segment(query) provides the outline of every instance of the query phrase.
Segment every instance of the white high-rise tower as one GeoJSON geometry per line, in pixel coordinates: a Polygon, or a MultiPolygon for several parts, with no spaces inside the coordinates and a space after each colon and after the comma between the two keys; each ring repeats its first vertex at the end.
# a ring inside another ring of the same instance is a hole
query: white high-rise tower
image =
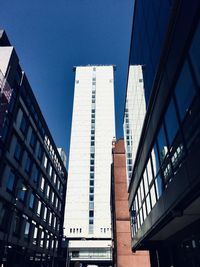
{"type": "Polygon", "coordinates": [[[112,141],[115,134],[114,95],[114,66],[85,66],[83,67],[76,67],[74,101],[70,149],[67,194],[65,216],[65,235],[71,240],[69,244],[71,256],[71,259],[80,261],[87,258],[91,260],[110,260],[111,242],[111,222],[110,199],[112,151],[112,141]]]}

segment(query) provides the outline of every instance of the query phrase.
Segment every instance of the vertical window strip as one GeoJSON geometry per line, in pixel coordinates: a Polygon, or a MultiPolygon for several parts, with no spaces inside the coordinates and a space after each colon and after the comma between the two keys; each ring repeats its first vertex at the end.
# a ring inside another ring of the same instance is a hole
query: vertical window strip
{"type": "Polygon", "coordinates": [[[95,128],[96,108],[96,73],[93,69],[92,82],[92,86],[91,105],[91,127],[90,146],[90,165],[89,192],[89,215],[88,213],[89,219],[88,221],[89,225],[89,234],[93,234],[94,214],[94,181],[95,157],[95,128]]]}

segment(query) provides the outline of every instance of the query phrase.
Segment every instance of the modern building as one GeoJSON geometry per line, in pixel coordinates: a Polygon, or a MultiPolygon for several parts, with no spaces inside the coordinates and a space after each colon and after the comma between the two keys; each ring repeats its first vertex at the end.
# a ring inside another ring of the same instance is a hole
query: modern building
{"type": "Polygon", "coordinates": [[[200,171],[199,167],[200,145],[200,76],[199,68],[200,56],[199,50],[200,44],[200,2],[183,0],[161,1],[136,0],[134,13],[130,65],[142,65],[143,76],[147,109],[135,159],[129,188],[129,207],[131,216],[132,234],[132,250],[148,249],[150,253],[151,264],[155,267],[180,267],[191,266],[196,267],[200,265],[200,237],[199,233],[200,217],[200,171]]]}
{"type": "Polygon", "coordinates": [[[63,228],[65,197],[67,178],[67,173],[61,158],[36,100],[34,96],[26,75],[21,69],[17,55],[14,48],[11,45],[6,35],[5,31],[0,31],[0,178],[0,265],[8,267],[19,266],[53,266],[58,266],[62,255],[60,255],[63,232],[63,228]]]}
{"type": "Polygon", "coordinates": [[[69,248],[72,263],[77,261],[86,262],[97,263],[98,267],[102,264],[109,266],[111,261],[111,252],[112,248],[111,233],[111,219],[110,200],[111,180],[110,175],[112,159],[112,140],[115,135],[114,95],[114,66],[84,66],[82,67],[75,67],[75,81],[74,102],[72,124],[69,164],[69,175],[65,214],[65,234],[69,239],[69,248]]]}
{"type": "Polygon", "coordinates": [[[125,101],[124,120],[123,126],[124,132],[125,147],[126,155],[126,162],[127,182],[128,186],[132,175],[133,165],[135,160],[139,142],[146,112],[146,107],[145,90],[144,86],[142,66],[140,65],[130,65],[129,68],[127,84],[127,89],[125,101]]]}
{"type": "Polygon", "coordinates": [[[124,139],[119,139],[117,142],[113,140],[113,147],[112,154],[113,152],[112,175],[112,201],[113,227],[113,237],[114,241],[113,258],[113,266],[118,267],[150,267],[150,260],[148,251],[138,251],[133,254],[131,247],[131,233],[130,216],[128,206],[127,178],[126,173],[126,159],[124,143],[124,139]]]}

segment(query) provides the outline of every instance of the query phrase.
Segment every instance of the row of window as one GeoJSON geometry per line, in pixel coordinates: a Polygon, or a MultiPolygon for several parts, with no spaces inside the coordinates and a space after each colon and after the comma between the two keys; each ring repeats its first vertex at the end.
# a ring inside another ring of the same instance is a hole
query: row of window
{"type": "Polygon", "coordinates": [[[128,180],[128,182],[130,182],[132,174],[132,134],[131,136],[130,131],[129,116],[128,103],[127,101],[129,100],[126,100],[125,118],[124,131],[125,138],[126,154],[126,165],[128,180]]]}
{"type": "Polygon", "coordinates": [[[141,226],[155,204],[177,173],[182,164],[183,159],[189,150],[196,135],[195,134],[199,127],[200,119],[198,115],[200,103],[199,94],[200,76],[199,65],[194,64],[194,61],[197,62],[197,54],[192,49],[197,43],[200,44],[200,27],[199,27],[193,40],[191,48],[182,68],[173,93],[167,107],[163,120],[159,129],[146,165],[139,184],[133,203],[131,210],[133,230],[134,235],[141,226]]]}
{"type": "MultiPolygon", "coordinates": [[[[52,147],[54,147],[51,143],[48,137],[47,137],[48,135],[45,130],[40,119],[38,114],[35,109],[33,105],[33,101],[28,92],[24,87],[22,84],[21,91],[22,95],[22,99],[23,99],[31,114],[32,119],[33,119],[42,138],[52,160],[54,164],[58,171],[60,171],[62,170],[60,160],[57,156],[57,151],[52,147]]],[[[28,120],[27,121],[27,123],[25,122],[23,128],[26,129],[26,124],[28,125],[28,120]]],[[[25,121],[27,119],[27,118],[25,114],[23,115],[25,121]]],[[[33,138],[33,145],[34,143],[34,136],[33,138]]]]}
{"type": "MultiPolygon", "coordinates": [[[[35,211],[38,217],[39,217],[45,222],[49,224],[54,230],[59,231],[60,223],[59,224],[59,219],[51,209],[47,208],[47,205],[42,201],[40,197],[29,190],[28,186],[26,186],[23,182],[19,183],[19,177],[16,177],[16,176],[13,171],[10,171],[10,173],[7,180],[7,191],[12,193],[16,196],[16,202],[19,201],[23,202],[25,207],[27,205],[28,208],[35,211]]],[[[61,207],[62,203],[60,201],[59,204],[58,210],[61,211],[61,207]]]]}
{"type": "MultiPolygon", "coordinates": [[[[17,140],[14,153],[14,157],[18,162],[22,162],[22,157],[26,155],[25,164],[24,169],[27,174],[32,178],[32,180],[37,187],[40,183],[40,188],[42,192],[44,192],[47,198],[49,199],[51,194],[52,200],[53,203],[54,201],[54,196],[57,194],[53,191],[55,191],[55,189],[53,189],[47,181],[42,175],[41,177],[41,173],[39,170],[37,166],[33,161],[33,160],[29,154],[25,153],[19,141],[17,140]]],[[[55,185],[58,192],[58,193],[62,194],[63,188],[63,186],[60,181],[59,177],[58,177],[55,172],[53,175],[53,181],[55,185]]],[[[54,173],[52,171],[52,167],[50,165],[50,173],[54,173]]],[[[56,196],[55,199],[55,206],[57,202],[58,201],[56,196]]]]}
{"type": "Polygon", "coordinates": [[[38,225],[35,221],[30,219],[26,215],[21,213],[17,210],[12,211],[6,206],[4,202],[0,201],[0,211],[1,209],[0,218],[0,229],[8,230],[12,229],[12,234],[17,237],[19,238],[23,237],[25,241],[30,242],[34,245],[36,245],[46,249],[52,249],[57,248],[58,244],[58,241],[56,236],[55,236],[50,232],[46,230],[40,225],[38,225]],[[12,219],[13,228],[7,229],[9,225],[8,221],[12,219]]]}
{"type": "MultiPolygon", "coordinates": [[[[42,163],[43,161],[43,165],[47,172],[47,173],[51,178],[54,183],[58,188],[59,191],[60,180],[56,172],[52,166],[51,162],[48,158],[41,143],[40,142],[37,138],[35,131],[31,128],[31,136],[29,142],[29,144],[33,151],[33,153],[36,153],[36,156],[38,160],[42,163]]],[[[26,139],[26,137],[29,126],[29,122],[27,116],[23,112],[20,127],[20,129],[26,139]]],[[[21,144],[19,140],[16,146],[15,157],[19,162],[21,160],[23,152],[23,148],[22,143],[21,144]]],[[[53,149],[52,146],[50,146],[50,142],[48,138],[45,136],[45,140],[44,144],[46,147],[51,147],[50,151],[54,150],[53,149]]],[[[56,169],[60,172],[61,170],[61,166],[58,162],[58,158],[57,161],[57,165],[60,167],[56,169]]],[[[51,154],[49,151],[49,155],[51,156],[51,154]]],[[[31,167],[30,165],[29,168],[31,167]]]]}
{"type": "Polygon", "coordinates": [[[92,85],[92,97],[91,102],[92,100],[91,109],[91,134],[90,139],[91,137],[90,148],[90,169],[89,188],[89,234],[91,234],[93,233],[94,225],[94,180],[95,160],[95,119],[96,113],[95,115],[96,107],[95,109],[96,97],[96,81],[95,72],[93,72],[92,85]]]}
{"type": "Polygon", "coordinates": [[[82,233],[82,228],[70,228],[70,233],[82,233]]]}

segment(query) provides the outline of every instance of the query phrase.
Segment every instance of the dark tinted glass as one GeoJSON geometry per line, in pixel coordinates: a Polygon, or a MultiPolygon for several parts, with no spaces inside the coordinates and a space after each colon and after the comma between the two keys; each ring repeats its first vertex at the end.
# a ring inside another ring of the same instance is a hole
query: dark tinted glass
{"type": "Polygon", "coordinates": [[[165,115],[165,119],[166,127],[169,143],[170,145],[172,144],[176,134],[179,128],[178,119],[177,121],[177,116],[173,100],[172,98],[169,104],[168,108],[165,115]]]}
{"type": "Polygon", "coordinates": [[[195,88],[194,82],[192,78],[188,63],[186,62],[184,65],[177,83],[175,89],[175,94],[181,120],[185,117],[185,115],[188,111],[191,103],[196,93],[195,88]]]}
{"type": "Polygon", "coordinates": [[[200,83],[200,48],[200,25],[198,25],[197,29],[193,38],[192,44],[190,50],[190,55],[191,59],[195,72],[199,85],[200,83]]]}
{"type": "Polygon", "coordinates": [[[167,143],[166,141],[166,137],[165,135],[163,126],[162,125],[158,134],[157,141],[158,145],[159,155],[161,162],[162,163],[163,162],[166,155],[168,151],[167,143]]]}
{"type": "Polygon", "coordinates": [[[17,141],[15,148],[15,150],[14,155],[15,159],[19,161],[21,158],[22,152],[22,148],[21,144],[17,141]]]}
{"type": "Polygon", "coordinates": [[[28,173],[30,173],[31,167],[31,160],[29,156],[27,156],[25,168],[25,171],[28,173]]]}
{"type": "Polygon", "coordinates": [[[33,194],[30,195],[29,204],[29,208],[31,208],[32,209],[34,205],[34,200],[35,198],[33,194]]]}
{"type": "Polygon", "coordinates": [[[15,180],[15,176],[13,172],[11,171],[8,178],[7,183],[7,188],[9,191],[13,191],[14,187],[15,180]]]}
{"type": "Polygon", "coordinates": [[[158,154],[156,145],[154,145],[154,146],[151,153],[152,163],[154,174],[154,176],[156,176],[160,168],[160,166],[158,154]]]}

